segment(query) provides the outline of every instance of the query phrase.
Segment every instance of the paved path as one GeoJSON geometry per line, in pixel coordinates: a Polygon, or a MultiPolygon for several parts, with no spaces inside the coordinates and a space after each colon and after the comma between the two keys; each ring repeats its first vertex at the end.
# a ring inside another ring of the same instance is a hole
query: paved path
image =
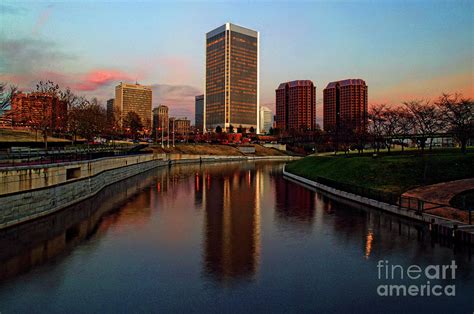
{"type": "Polygon", "coordinates": [[[456,195],[464,191],[474,189],[474,177],[469,179],[459,180],[440,183],[421,187],[413,189],[404,193],[403,196],[412,197],[418,198],[426,201],[440,204],[449,205],[449,201],[456,195]]]}
{"type": "Polygon", "coordinates": [[[425,208],[426,212],[448,218],[459,220],[463,222],[468,222],[468,216],[467,212],[459,210],[450,206],[450,200],[456,195],[464,191],[474,189],[474,178],[445,182],[421,187],[413,189],[404,193],[403,196],[417,198],[429,202],[445,205],[447,206],[431,209],[429,208],[433,206],[427,205],[425,208]]]}

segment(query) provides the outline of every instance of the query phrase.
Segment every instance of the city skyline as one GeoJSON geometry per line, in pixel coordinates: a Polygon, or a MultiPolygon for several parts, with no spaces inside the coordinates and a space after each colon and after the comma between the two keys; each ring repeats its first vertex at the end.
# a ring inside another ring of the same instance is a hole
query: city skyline
{"type": "MultiPolygon", "coordinates": [[[[275,110],[274,88],[281,82],[308,78],[318,86],[325,86],[332,81],[353,77],[363,78],[371,88],[370,105],[377,103],[397,104],[415,98],[433,99],[443,92],[460,92],[469,97],[473,97],[472,57],[472,3],[465,1],[455,2],[421,2],[401,4],[386,2],[374,4],[362,2],[273,3],[214,3],[204,6],[199,3],[142,3],[134,7],[121,2],[112,4],[85,2],[55,3],[23,3],[3,2],[0,8],[3,24],[0,33],[0,80],[16,84],[27,92],[39,80],[50,79],[87,96],[96,96],[105,104],[106,100],[113,97],[113,87],[121,81],[151,85],[153,89],[153,107],[163,104],[170,106],[171,115],[194,117],[194,96],[204,93],[205,33],[219,25],[230,22],[257,30],[261,33],[260,103],[275,110]],[[144,21],[139,26],[134,20],[144,21]],[[126,14],[134,18],[123,19],[126,14]]],[[[322,88],[317,93],[317,121],[322,126],[322,88]]]]}

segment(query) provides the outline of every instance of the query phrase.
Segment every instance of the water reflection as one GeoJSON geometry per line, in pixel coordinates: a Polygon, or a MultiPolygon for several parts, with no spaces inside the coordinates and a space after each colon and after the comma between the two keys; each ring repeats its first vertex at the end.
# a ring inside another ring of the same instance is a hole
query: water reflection
{"type": "MultiPolygon", "coordinates": [[[[234,167],[223,168],[221,174],[213,177],[207,172],[203,173],[203,182],[202,197],[205,209],[204,228],[204,243],[203,248],[204,270],[206,274],[219,281],[227,282],[231,279],[239,280],[251,278],[255,274],[259,262],[260,240],[260,206],[258,198],[260,185],[257,171],[252,164],[243,171],[239,171],[234,167]]],[[[196,181],[201,182],[197,176],[196,181]]]]}
{"type": "MultiPolygon", "coordinates": [[[[322,192],[316,192],[284,179],[281,175],[282,163],[246,163],[232,162],[212,165],[185,165],[159,169],[125,180],[105,189],[94,198],[48,217],[0,231],[0,279],[11,278],[0,282],[0,311],[15,312],[36,307],[48,312],[103,312],[106,299],[108,311],[115,312],[135,310],[173,312],[194,311],[203,312],[211,308],[218,312],[227,311],[230,305],[237,312],[248,312],[248,308],[279,312],[316,311],[327,312],[336,308],[341,312],[353,311],[355,305],[360,310],[385,311],[388,305],[401,312],[408,306],[419,306],[419,300],[407,299],[402,302],[378,298],[374,291],[377,260],[386,259],[405,265],[448,264],[455,258],[459,268],[459,298],[464,306],[471,300],[473,263],[470,248],[455,246],[447,240],[435,238],[425,226],[369,208],[358,206],[322,192]]],[[[432,299],[421,300],[423,309],[451,309],[454,304],[432,299]]]]}
{"type": "Polygon", "coordinates": [[[315,193],[300,185],[296,185],[280,176],[274,176],[273,178],[275,189],[275,213],[280,223],[292,223],[299,224],[302,228],[304,227],[311,228],[314,219],[315,209],[315,193]]]}
{"type": "Polygon", "coordinates": [[[133,224],[145,221],[149,216],[146,210],[149,206],[149,194],[143,189],[153,183],[153,177],[147,172],[107,187],[95,196],[91,198],[52,215],[46,216],[36,220],[6,229],[0,230],[0,280],[22,273],[42,264],[66,251],[70,250],[83,241],[97,232],[100,225],[100,232],[104,232],[111,226],[121,226],[121,220],[125,216],[129,219],[133,219],[133,224]],[[102,217],[107,213],[123,206],[130,207],[125,204],[133,204],[138,210],[132,213],[125,211],[119,211],[113,216],[103,222],[102,217]]]}

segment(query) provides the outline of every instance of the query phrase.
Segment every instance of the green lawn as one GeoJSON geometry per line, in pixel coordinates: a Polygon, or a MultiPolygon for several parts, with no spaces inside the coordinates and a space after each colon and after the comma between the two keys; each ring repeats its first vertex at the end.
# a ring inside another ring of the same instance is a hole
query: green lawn
{"type": "Polygon", "coordinates": [[[374,158],[366,156],[359,157],[351,155],[347,157],[341,156],[311,156],[289,163],[286,168],[287,171],[313,180],[320,177],[364,187],[400,194],[414,187],[459,179],[474,177],[474,153],[463,155],[459,153],[448,153],[425,154],[425,156],[415,155],[387,155],[374,158]]]}

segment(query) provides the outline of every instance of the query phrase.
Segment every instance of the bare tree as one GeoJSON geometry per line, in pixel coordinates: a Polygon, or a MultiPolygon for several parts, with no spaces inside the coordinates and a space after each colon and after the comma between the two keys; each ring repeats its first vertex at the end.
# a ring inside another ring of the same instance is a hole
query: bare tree
{"type": "Polygon", "coordinates": [[[380,143],[383,142],[384,127],[385,119],[384,114],[386,106],[385,104],[381,104],[372,106],[368,114],[369,122],[369,133],[372,137],[373,142],[373,146],[379,153],[380,147],[380,143]]]}
{"type": "Polygon", "coordinates": [[[474,136],[474,102],[469,98],[464,98],[459,94],[450,95],[448,94],[443,94],[438,100],[436,104],[438,105],[442,114],[442,120],[446,122],[449,131],[453,133],[454,137],[461,145],[461,151],[464,155],[466,152],[467,141],[474,136]]]}
{"type": "Polygon", "coordinates": [[[393,141],[393,138],[397,135],[400,123],[399,124],[400,118],[399,112],[396,109],[388,107],[384,107],[380,113],[381,115],[381,119],[383,122],[381,126],[383,135],[385,139],[385,144],[386,142],[388,152],[390,153],[391,146],[393,141]]]}
{"type": "Polygon", "coordinates": [[[11,84],[8,88],[6,83],[2,82],[0,82],[0,101],[1,99],[0,106],[0,112],[1,112],[8,109],[7,108],[11,106],[11,103],[14,96],[19,92],[17,86],[11,84]]]}
{"type": "Polygon", "coordinates": [[[77,134],[81,136],[90,141],[96,136],[100,136],[104,131],[107,125],[106,118],[106,110],[95,97],[90,101],[85,101],[79,106],[73,109],[74,115],[74,119],[76,124],[77,130],[77,134]]]}
{"type": "Polygon", "coordinates": [[[395,110],[398,117],[397,135],[401,140],[401,145],[402,151],[404,151],[405,139],[409,137],[410,134],[412,134],[414,125],[414,120],[413,116],[410,111],[407,110],[401,107],[399,107],[395,109],[395,110]]]}
{"type": "Polygon", "coordinates": [[[125,116],[123,120],[123,127],[129,129],[130,132],[135,139],[139,131],[143,129],[143,124],[140,117],[139,116],[136,112],[130,111],[125,116]]]}
{"type": "Polygon", "coordinates": [[[440,117],[440,112],[437,107],[429,102],[431,101],[417,100],[405,102],[403,103],[413,116],[414,125],[414,129],[419,141],[422,152],[423,154],[427,139],[431,136],[430,147],[430,151],[432,147],[433,134],[434,134],[442,129],[442,125],[440,117]]]}
{"type": "Polygon", "coordinates": [[[60,92],[60,88],[58,84],[57,84],[52,81],[48,80],[49,81],[41,81],[36,84],[36,91],[40,92],[45,93],[51,94],[55,96],[58,96],[60,92]]]}

